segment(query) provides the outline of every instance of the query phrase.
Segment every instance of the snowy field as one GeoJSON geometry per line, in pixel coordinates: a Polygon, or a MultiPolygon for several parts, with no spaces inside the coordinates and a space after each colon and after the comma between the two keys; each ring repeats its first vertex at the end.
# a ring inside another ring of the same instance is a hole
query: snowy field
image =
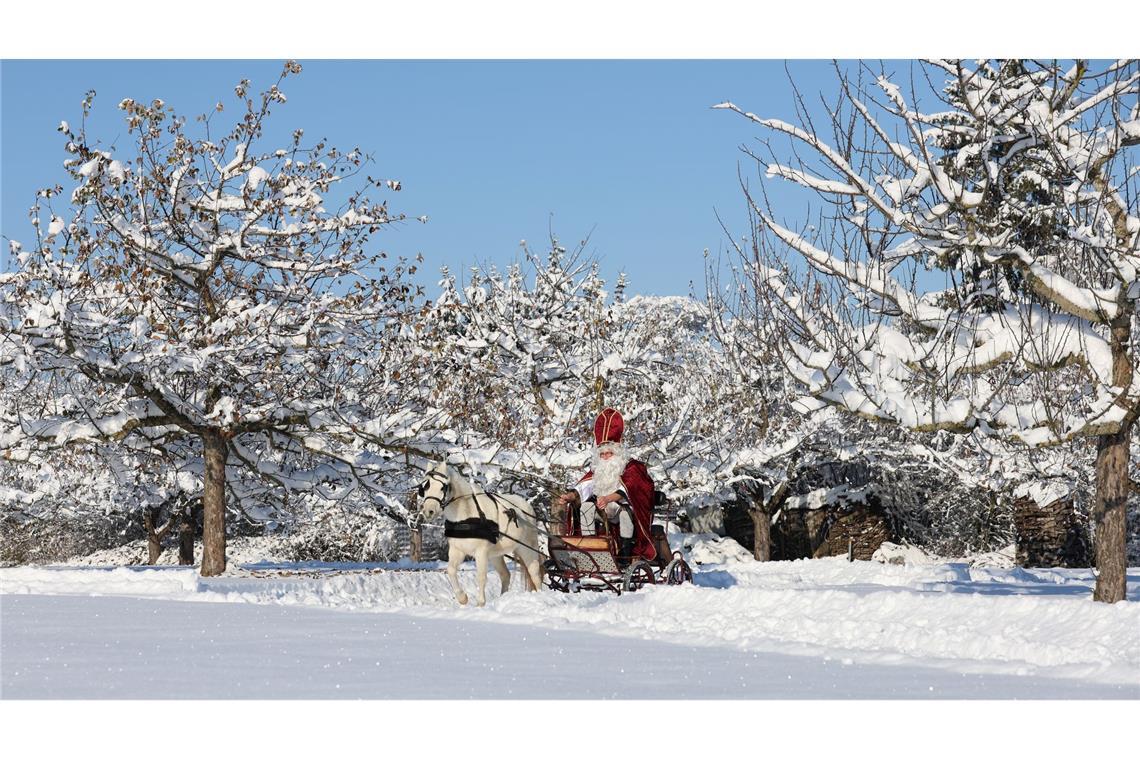
{"type": "MultiPolygon", "coordinates": [[[[191,568],[69,566],[12,568],[0,570],[3,699],[354,698],[383,699],[1008,699],[1140,699],[1140,571],[1130,571],[1128,601],[1111,606],[1091,602],[1091,571],[972,567],[965,562],[897,565],[832,559],[758,564],[708,541],[694,547],[696,580],[692,586],[648,588],[631,595],[491,592],[486,608],[460,607],[453,599],[441,564],[339,565],[233,564],[226,576],[204,580],[191,568]]],[[[470,564],[460,577],[468,590],[475,585],[470,564]]]]}

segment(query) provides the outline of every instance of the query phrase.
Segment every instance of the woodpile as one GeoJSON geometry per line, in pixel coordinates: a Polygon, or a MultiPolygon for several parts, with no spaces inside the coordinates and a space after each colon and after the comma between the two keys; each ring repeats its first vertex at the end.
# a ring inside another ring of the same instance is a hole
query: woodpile
{"type": "Polygon", "coordinates": [[[847,555],[850,549],[853,559],[869,560],[884,541],[896,541],[897,537],[891,531],[882,511],[870,505],[856,505],[847,511],[836,509],[828,511],[817,533],[817,543],[812,553],[812,557],[847,555]]]}
{"type": "MultiPolygon", "coordinates": [[[[850,547],[854,559],[868,560],[884,541],[898,541],[877,501],[872,497],[865,503],[852,503],[838,502],[816,509],[782,509],[770,529],[771,560],[786,560],[832,556],[847,556],[850,547]]],[[[744,509],[731,509],[726,511],[724,526],[727,534],[747,549],[754,550],[754,526],[744,509]]]]}
{"type": "Polygon", "coordinates": [[[868,560],[884,541],[898,541],[897,537],[893,534],[881,509],[873,502],[869,504],[836,504],[813,510],[784,510],[772,527],[773,560],[847,556],[850,548],[854,559],[868,560]]]}
{"type": "Polygon", "coordinates": [[[1023,567],[1089,567],[1092,561],[1090,544],[1084,522],[1078,514],[1070,497],[1042,506],[1026,495],[1014,500],[1013,513],[1016,547],[1016,565],[1023,567]]]}

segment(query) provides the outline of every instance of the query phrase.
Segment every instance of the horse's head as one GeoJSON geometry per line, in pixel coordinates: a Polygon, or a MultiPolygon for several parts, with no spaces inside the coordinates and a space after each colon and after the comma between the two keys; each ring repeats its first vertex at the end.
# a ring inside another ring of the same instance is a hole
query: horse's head
{"type": "Polygon", "coordinates": [[[435,518],[443,509],[449,500],[451,488],[451,478],[446,463],[439,463],[428,471],[425,478],[418,487],[418,494],[421,501],[420,515],[423,520],[429,521],[435,518]]]}

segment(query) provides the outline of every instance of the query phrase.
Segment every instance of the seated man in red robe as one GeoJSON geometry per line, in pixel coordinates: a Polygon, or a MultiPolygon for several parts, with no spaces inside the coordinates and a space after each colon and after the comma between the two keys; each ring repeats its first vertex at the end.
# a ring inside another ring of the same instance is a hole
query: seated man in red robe
{"type": "MultiPolygon", "coordinates": [[[[616,410],[608,408],[601,412],[594,424],[594,448],[591,461],[592,467],[574,488],[559,497],[560,503],[580,509],[581,535],[593,535],[597,532],[596,523],[600,523],[601,533],[618,535],[618,561],[624,568],[635,555],[651,561],[657,554],[650,533],[654,493],[654,485],[643,462],[631,458],[621,440],[624,429],[624,420],[616,410]]],[[[573,525],[576,509],[567,510],[567,532],[574,532],[573,525]]]]}

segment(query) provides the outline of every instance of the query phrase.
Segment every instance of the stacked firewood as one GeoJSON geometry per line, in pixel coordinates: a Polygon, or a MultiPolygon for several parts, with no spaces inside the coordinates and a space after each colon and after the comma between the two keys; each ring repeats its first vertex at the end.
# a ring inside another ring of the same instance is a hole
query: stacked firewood
{"type": "Polygon", "coordinates": [[[1086,528],[1071,499],[1061,499],[1046,505],[1039,505],[1032,498],[1022,497],[1015,500],[1013,513],[1016,541],[1016,564],[1022,567],[1088,567],[1091,563],[1091,549],[1086,528]]]}

